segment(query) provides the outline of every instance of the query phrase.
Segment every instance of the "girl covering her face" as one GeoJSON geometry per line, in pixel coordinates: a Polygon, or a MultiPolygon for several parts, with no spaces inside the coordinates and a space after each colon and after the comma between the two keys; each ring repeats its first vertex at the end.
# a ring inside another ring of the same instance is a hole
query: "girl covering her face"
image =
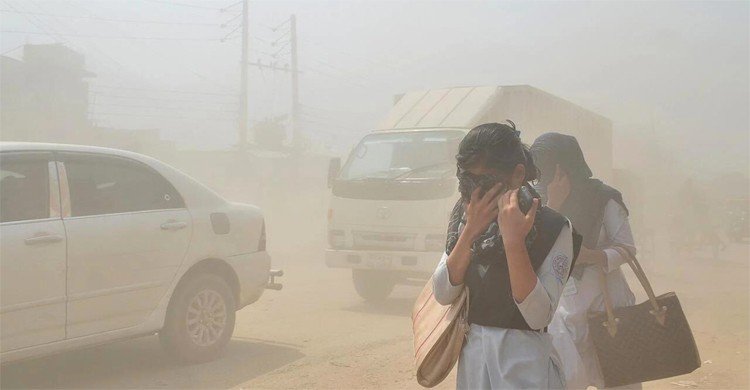
{"type": "Polygon", "coordinates": [[[449,305],[458,297],[464,287],[469,289],[469,329],[458,363],[457,387],[461,389],[562,388],[564,383],[559,360],[546,333],[546,328],[552,318],[576,254],[573,231],[568,220],[556,212],[539,204],[536,198],[527,214],[519,209],[518,188],[536,179],[537,169],[527,147],[523,145],[513,125],[491,123],[475,127],[462,139],[457,157],[457,174],[462,198],[456,203],[449,223],[446,250],[432,277],[435,297],[441,304],[449,305]]]}

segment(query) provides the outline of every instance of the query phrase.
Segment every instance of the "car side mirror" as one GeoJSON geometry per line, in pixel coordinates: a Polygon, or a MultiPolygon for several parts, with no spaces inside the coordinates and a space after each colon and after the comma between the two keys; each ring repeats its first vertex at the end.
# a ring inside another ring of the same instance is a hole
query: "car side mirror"
{"type": "Polygon", "coordinates": [[[331,158],[329,162],[328,172],[328,176],[327,180],[328,188],[332,188],[335,181],[338,177],[341,169],[341,159],[337,157],[335,158],[331,158]]]}

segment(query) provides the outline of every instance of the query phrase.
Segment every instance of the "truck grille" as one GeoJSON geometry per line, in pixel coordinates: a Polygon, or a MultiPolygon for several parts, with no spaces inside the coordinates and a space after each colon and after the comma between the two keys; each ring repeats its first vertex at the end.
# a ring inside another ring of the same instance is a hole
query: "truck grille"
{"type": "Polygon", "coordinates": [[[375,250],[415,250],[415,246],[417,234],[403,233],[363,232],[365,231],[352,231],[353,239],[354,249],[375,250]]]}

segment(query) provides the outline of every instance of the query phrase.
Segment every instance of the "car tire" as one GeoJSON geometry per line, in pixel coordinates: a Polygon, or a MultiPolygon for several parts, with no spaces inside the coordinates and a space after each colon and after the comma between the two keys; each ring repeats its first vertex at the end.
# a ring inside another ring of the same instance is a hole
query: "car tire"
{"type": "Polygon", "coordinates": [[[191,278],[179,286],[173,295],[168,308],[164,327],[159,333],[160,342],[167,352],[177,360],[183,363],[199,363],[216,359],[222,352],[232,335],[235,324],[235,299],[229,286],[221,277],[211,274],[201,274],[191,278]]]}
{"type": "Polygon", "coordinates": [[[359,296],[369,302],[381,301],[387,298],[395,287],[397,279],[392,273],[384,271],[369,270],[353,269],[352,276],[355,289],[359,296]]]}

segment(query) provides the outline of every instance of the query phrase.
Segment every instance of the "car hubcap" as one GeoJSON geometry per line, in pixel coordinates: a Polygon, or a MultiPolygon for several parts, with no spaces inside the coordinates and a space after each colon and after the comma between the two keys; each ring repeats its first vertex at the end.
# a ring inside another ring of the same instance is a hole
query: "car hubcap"
{"type": "Polygon", "coordinates": [[[200,346],[209,346],[217,342],[221,337],[224,331],[226,324],[226,316],[227,312],[223,297],[217,292],[213,290],[203,290],[194,296],[188,307],[187,314],[187,330],[193,342],[200,346]]]}

